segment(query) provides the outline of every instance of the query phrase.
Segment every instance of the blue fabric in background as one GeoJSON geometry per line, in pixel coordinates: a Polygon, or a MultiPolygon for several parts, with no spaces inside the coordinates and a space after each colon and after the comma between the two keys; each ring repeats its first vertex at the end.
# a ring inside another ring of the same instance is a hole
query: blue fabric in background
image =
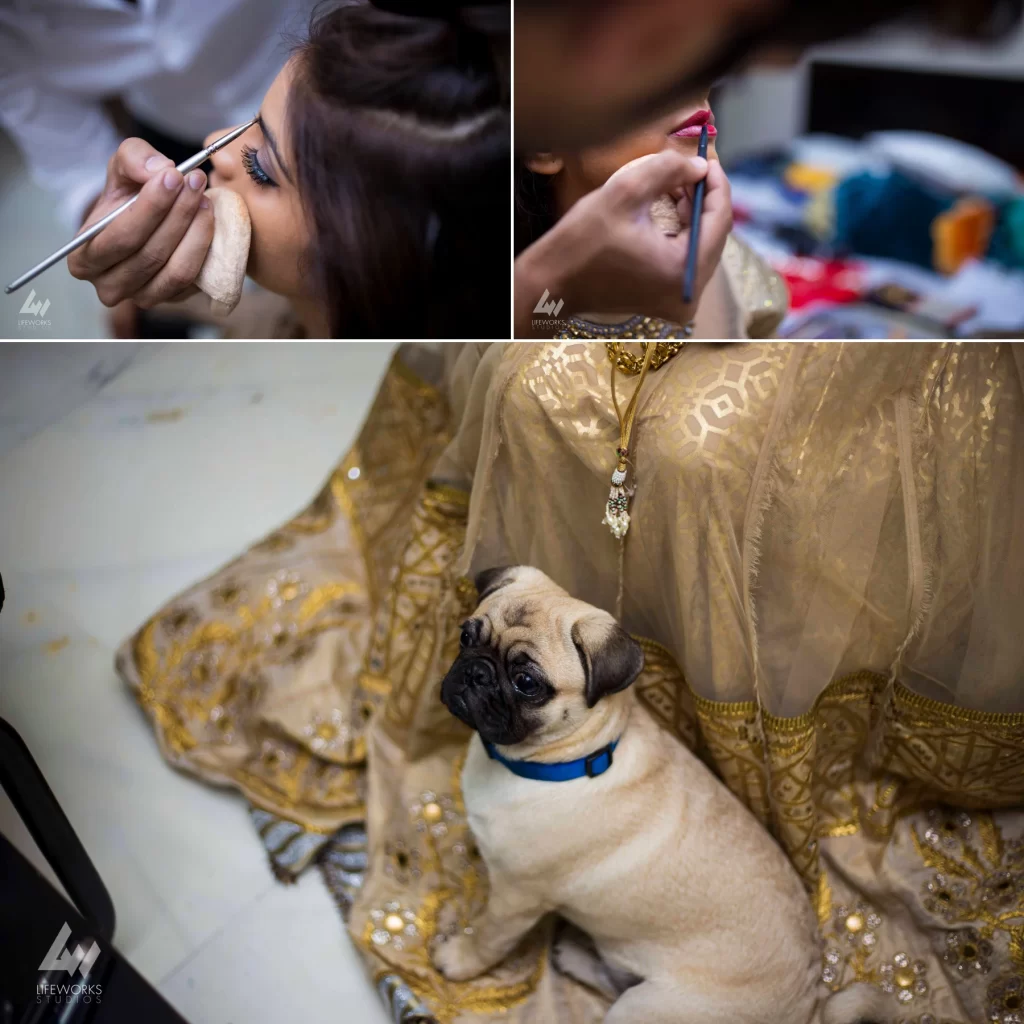
{"type": "Polygon", "coordinates": [[[933,245],[931,228],[935,219],[954,205],[957,197],[921,183],[897,171],[892,171],[883,176],[864,172],[848,178],[839,185],[835,195],[836,229],[835,243],[857,254],[905,261],[929,269],[933,269],[933,245]]]}

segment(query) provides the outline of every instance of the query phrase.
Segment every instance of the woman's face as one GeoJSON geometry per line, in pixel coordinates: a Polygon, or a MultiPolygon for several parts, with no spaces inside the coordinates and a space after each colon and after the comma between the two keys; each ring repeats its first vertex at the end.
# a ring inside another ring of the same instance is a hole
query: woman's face
{"type": "MultiPolygon", "coordinates": [[[[261,121],[212,156],[213,171],[209,175],[209,187],[223,187],[239,193],[248,208],[252,229],[247,274],[268,291],[292,298],[310,298],[310,286],[299,268],[299,260],[308,250],[310,240],[302,203],[295,185],[296,179],[285,112],[294,70],[293,58],[284,67],[267,91],[260,109],[261,121]]],[[[229,131],[230,127],[212,132],[204,141],[205,146],[229,131]]]]}
{"type": "Polygon", "coordinates": [[[709,124],[708,159],[717,159],[715,140],[717,134],[708,96],[699,100],[606,145],[568,154],[541,154],[528,161],[528,166],[535,172],[553,175],[560,217],[580,198],[603,185],[615,172],[634,159],[659,152],[670,147],[690,155],[697,154],[702,125],[709,124]]]}

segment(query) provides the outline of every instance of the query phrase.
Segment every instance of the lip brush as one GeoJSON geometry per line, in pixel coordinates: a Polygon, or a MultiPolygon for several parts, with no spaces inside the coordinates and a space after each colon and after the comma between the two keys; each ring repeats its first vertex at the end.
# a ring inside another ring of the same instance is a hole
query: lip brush
{"type": "MultiPolygon", "coordinates": [[[[688,254],[683,283],[683,302],[688,305],[692,303],[697,269],[697,261],[699,245],[699,233],[706,189],[706,179],[701,179],[695,188],[688,254]]],[[[703,124],[698,149],[698,156],[707,159],[708,143],[708,124],[703,124]]]]}
{"type": "MultiPolygon", "coordinates": [[[[139,192],[130,199],[85,230],[55,252],[5,287],[5,293],[10,294],[37,276],[100,233],[106,226],[132,206],[138,198],[139,192]]],[[[202,164],[209,156],[241,135],[258,122],[256,117],[247,123],[234,129],[176,167],[178,171],[184,174],[202,164]]]]}

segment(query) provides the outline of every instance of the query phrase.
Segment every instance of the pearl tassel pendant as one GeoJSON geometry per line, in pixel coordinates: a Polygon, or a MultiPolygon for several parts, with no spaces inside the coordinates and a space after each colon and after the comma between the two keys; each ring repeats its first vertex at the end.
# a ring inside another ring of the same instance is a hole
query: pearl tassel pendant
{"type": "Polygon", "coordinates": [[[627,473],[626,458],[629,450],[620,447],[616,449],[619,460],[616,470],[612,473],[612,483],[606,508],[606,512],[602,524],[608,526],[615,537],[620,540],[625,537],[630,525],[629,504],[629,496],[624,485],[627,473]]]}

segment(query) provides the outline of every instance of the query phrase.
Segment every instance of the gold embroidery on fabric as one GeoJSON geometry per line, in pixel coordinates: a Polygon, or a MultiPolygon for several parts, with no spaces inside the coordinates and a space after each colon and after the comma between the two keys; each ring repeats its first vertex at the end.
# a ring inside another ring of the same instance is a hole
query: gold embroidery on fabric
{"type": "MultiPolygon", "coordinates": [[[[542,974],[546,959],[546,949],[534,950],[532,970],[524,979],[506,984],[457,983],[448,981],[434,968],[430,958],[430,944],[438,932],[438,916],[444,903],[455,896],[454,890],[444,890],[426,895],[419,909],[418,923],[423,939],[408,964],[390,965],[374,974],[375,985],[386,975],[400,973],[403,981],[421,1001],[428,1005],[438,1024],[448,1024],[464,1013],[500,1014],[522,1002],[535,990],[542,974]]],[[[379,950],[372,948],[372,941],[365,934],[361,944],[383,960],[385,955],[379,950]]],[[[522,962],[513,965],[521,969],[522,962]]]]}
{"type": "Polygon", "coordinates": [[[397,558],[408,527],[408,509],[412,508],[431,468],[450,440],[449,410],[441,393],[414,373],[396,356],[390,365],[361,436],[331,478],[328,485],[338,505],[345,513],[365,562],[370,599],[374,607],[387,589],[388,575],[397,558]]]}
{"type": "Polygon", "coordinates": [[[1024,844],[1018,840],[1007,844],[991,814],[933,808],[927,814],[927,828],[921,830],[911,825],[910,833],[916,852],[926,866],[936,872],[926,884],[922,899],[925,908],[943,919],[947,924],[978,923],[981,936],[989,940],[998,929],[1010,932],[1024,923],[1024,844]]]}
{"type": "Polygon", "coordinates": [[[305,623],[316,617],[321,612],[332,605],[342,605],[338,610],[343,612],[347,610],[344,606],[344,598],[362,593],[362,589],[354,584],[346,582],[326,585],[316,589],[307,596],[300,607],[297,614],[297,622],[305,623]]]}
{"type": "Polygon", "coordinates": [[[490,974],[487,981],[450,982],[438,972],[431,961],[431,944],[444,929],[442,917],[455,915],[458,927],[463,927],[487,895],[482,866],[466,821],[459,780],[465,751],[453,758],[451,795],[425,790],[408,809],[408,816],[389,841],[408,851],[416,850],[420,883],[403,886],[403,897],[394,896],[370,908],[361,928],[354,924],[355,940],[380,967],[374,971],[375,983],[397,974],[417,998],[428,1007],[438,1024],[449,1024],[464,1013],[499,1014],[521,1003],[535,990],[546,963],[547,946],[537,934],[490,974]],[[511,975],[508,981],[495,981],[494,974],[511,975]]]}
{"type": "MultiPolygon", "coordinates": [[[[253,665],[289,659],[289,649],[319,634],[346,627],[348,621],[329,615],[360,589],[346,582],[309,590],[286,629],[283,611],[268,596],[255,605],[236,608],[236,622],[207,621],[159,652],[154,636],[160,620],[154,619],[137,635],[132,649],[141,680],[136,697],[153,718],[162,740],[177,758],[198,747],[233,743],[240,720],[247,718],[260,698],[259,677],[247,674],[253,665]]],[[[254,803],[276,813],[298,812],[312,801],[321,807],[344,809],[354,819],[363,815],[362,775],[315,756],[299,743],[254,722],[246,727],[262,739],[255,754],[222,771],[236,782],[254,803]]],[[[311,821],[305,826],[311,830],[333,831],[336,826],[322,828],[311,821]]],[[[301,594],[297,587],[290,599],[293,606],[301,594]]]]}
{"type": "Polygon", "coordinates": [[[430,684],[426,676],[438,661],[450,631],[443,611],[450,603],[453,591],[450,568],[462,548],[468,511],[468,494],[446,485],[431,484],[425,489],[413,514],[408,541],[400,557],[388,596],[379,609],[359,690],[375,707],[384,704],[390,725],[400,731],[408,725],[425,686],[430,684]]]}
{"type": "Polygon", "coordinates": [[[674,734],[693,750],[697,747],[699,726],[692,693],[686,686],[671,654],[663,646],[645,638],[637,638],[644,652],[644,670],[634,686],[640,702],[664,729],[674,734]]]}
{"type": "Polygon", "coordinates": [[[1010,929],[1009,953],[1011,960],[1016,968],[1022,973],[1024,973],[1024,927],[1017,927],[1010,929]]]}
{"type": "Polygon", "coordinates": [[[820,927],[824,928],[832,914],[832,893],[826,872],[819,874],[815,903],[816,913],[820,927]]]}
{"type": "MultiPolygon", "coordinates": [[[[240,671],[256,658],[319,633],[344,626],[345,621],[332,618],[311,622],[317,615],[329,610],[346,612],[352,609],[336,606],[361,590],[353,584],[330,584],[311,591],[291,618],[291,629],[281,626],[287,619],[270,598],[264,598],[255,606],[241,606],[236,610],[237,624],[221,621],[207,621],[167,647],[161,656],[155,639],[160,620],[156,617],[145,625],[133,642],[133,654],[141,681],[137,693],[138,700],[165,727],[165,738],[175,754],[190,749],[199,742],[185,719],[191,719],[203,724],[209,722],[212,709],[232,696],[240,671]],[[229,653],[234,656],[236,675],[225,676],[223,658],[229,653]],[[297,627],[298,622],[306,626],[301,631],[297,627]],[[259,627],[268,627],[259,635],[259,627]]],[[[297,589],[292,595],[292,600],[301,595],[297,589]]]]}
{"type": "MultiPolygon", "coordinates": [[[[1024,714],[988,713],[945,705],[898,687],[886,715],[886,729],[882,737],[880,771],[915,781],[917,788],[927,788],[945,802],[965,807],[998,808],[1024,803],[1024,714]]],[[[874,828],[891,829],[891,813],[871,822],[874,828]]]]}
{"type": "MultiPolygon", "coordinates": [[[[833,892],[832,880],[819,881],[819,915],[825,940],[822,979],[834,992],[855,982],[870,982],[914,1014],[922,1007],[931,1010],[932,989],[951,980],[955,996],[972,1020],[983,1017],[997,1024],[1015,1024],[1024,1000],[1024,840],[1007,838],[995,814],[934,806],[913,812],[901,826],[907,832],[889,847],[895,857],[912,852],[927,873],[917,872],[911,863],[900,872],[901,881],[924,874],[913,916],[930,915],[935,923],[918,922],[932,942],[915,946],[925,957],[910,955],[907,932],[858,895],[841,902],[833,892]],[[828,888],[830,913],[823,914],[822,893],[828,888]],[[945,977],[936,977],[934,954],[945,977]]],[[[940,1021],[935,1011],[922,1016],[900,1020],[940,1021]]],[[[895,894],[886,887],[878,895],[887,903],[895,894]]],[[[907,893],[897,902],[907,903],[907,893]]]]}
{"type": "Polygon", "coordinates": [[[859,897],[840,903],[831,896],[832,888],[828,881],[819,882],[819,893],[826,889],[830,894],[829,905],[823,916],[819,906],[819,919],[824,940],[821,979],[834,993],[859,982],[872,984],[891,997],[903,1013],[912,1013],[914,1017],[898,1016],[900,1024],[919,1022],[938,1024],[939,1018],[930,1013],[933,981],[929,974],[929,962],[899,949],[890,953],[892,938],[886,934],[890,922],[871,903],[859,897]]]}

